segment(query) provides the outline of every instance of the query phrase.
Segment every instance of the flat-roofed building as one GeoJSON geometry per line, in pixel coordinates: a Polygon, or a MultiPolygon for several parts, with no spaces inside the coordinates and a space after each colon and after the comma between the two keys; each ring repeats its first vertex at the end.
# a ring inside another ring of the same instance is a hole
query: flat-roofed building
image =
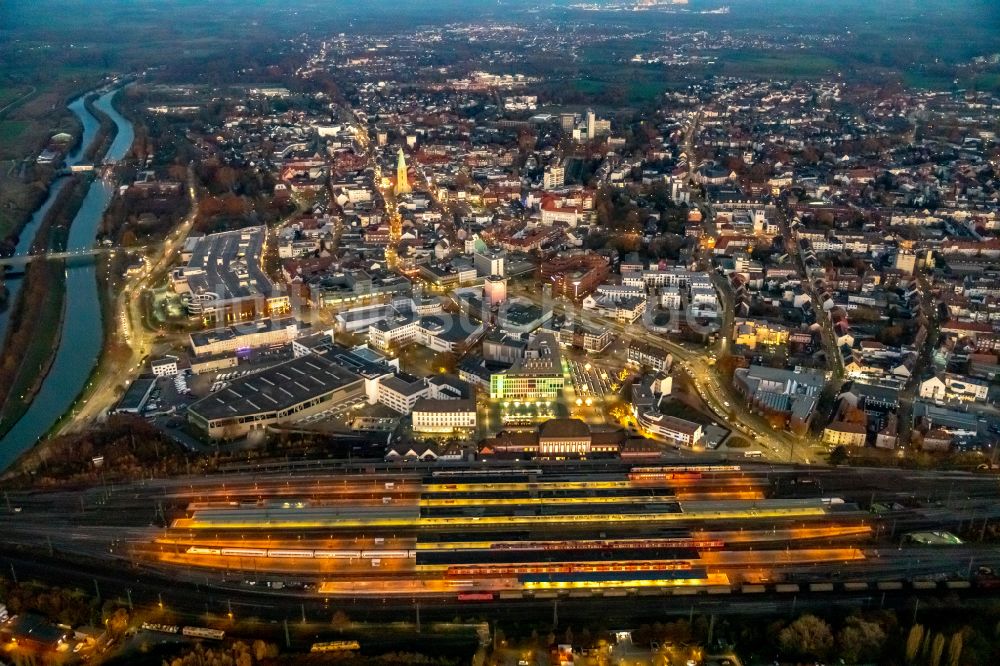
{"type": "Polygon", "coordinates": [[[122,398],[114,409],[114,413],[119,414],[141,414],[147,404],[156,385],[156,378],[147,376],[138,378],[131,383],[122,398]]]}
{"type": "Polygon", "coordinates": [[[431,390],[426,380],[403,373],[398,373],[382,378],[379,383],[377,401],[382,404],[402,414],[410,414],[419,399],[427,397],[431,390]]]}
{"type": "Polygon", "coordinates": [[[919,394],[921,398],[930,399],[938,401],[945,400],[971,401],[982,402],[988,398],[989,384],[983,380],[947,373],[933,376],[921,383],[919,387],[919,394]]]}
{"type": "Polygon", "coordinates": [[[562,317],[553,317],[544,328],[544,332],[553,332],[562,346],[581,348],[588,352],[598,353],[604,350],[612,342],[614,335],[611,329],[585,321],[575,320],[568,320],[562,317]]]}
{"type": "Polygon", "coordinates": [[[487,360],[501,363],[514,364],[524,357],[528,346],[527,336],[509,334],[499,329],[495,329],[486,334],[483,340],[483,357],[487,360]]]}
{"type": "Polygon", "coordinates": [[[651,411],[637,413],[637,420],[642,429],[657,438],[662,438],[682,446],[691,447],[696,445],[701,439],[703,435],[702,426],[697,423],[651,411]]]}
{"type": "Polygon", "coordinates": [[[785,416],[794,430],[801,431],[805,428],[812,417],[819,395],[825,386],[826,376],[822,372],[801,368],[789,370],[752,365],[748,368],[737,368],[734,374],[734,387],[747,397],[748,401],[757,408],[767,413],[785,416]]]}
{"type": "Polygon", "coordinates": [[[414,340],[418,344],[438,352],[456,353],[468,348],[478,341],[485,329],[483,324],[475,324],[464,317],[443,314],[422,317],[417,321],[414,340]]]}
{"type": "Polygon", "coordinates": [[[366,305],[337,313],[334,318],[334,324],[337,332],[358,333],[366,333],[372,325],[378,322],[392,318],[409,315],[414,311],[414,304],[411,298],[399,299],[388,305],[366,305]]]}
{"type": "Polygon", "coordinates": [[[170,354],[150,362],[151,372],[157,377],[169,377],[177,375],[179,371],[178,362],[179,358],[170,354]]]}
{"type": "Polygon", "coordinates": [[[370,326],[368,330],[368,342],[374,348],[384,352],[397,351],[414,341],[416,337],[417,321],[416,315],[408,313],[406,314],[395,314],[374,322],[370,326]]]}
{"type": "Polygon", "coordinates": [[[531,340],[525,353],[525,357],[516,362],[509,370],[492,374],[490,378],[490,398],[495,399],[526,400],[555,399],[563,388],[565,382],[559,345],[554,335],[550,333],[540,333],[531,340]]]}
{"type": "Polygon", "coordinates": [[[415,402],[412,411],[413,432],[446,434],[461,431],[467,432],[475,429],[477,424],[476,400],[472,399],[446,399],[420,398],[415,402]]]}
{"type": "Polygon", "coordinates": [[[189,339],[192,351],[195,356],[203,356],[270,346],[284,345],[309,332],[309,326],[291,317],[280,319],[262,319],[209,330],[191,333],[189,339]]]}
{"type": "Polygon", "coordinates": [[[550,317],[550,313],[538,305],[522,299],[509,299],[500,306],[497,319],[498,326],[510,334],[529,334],[543,324],[550,317]]]}
{"type": "Polygon", "coordinates": [[[507,251],[501,248],[491,248],[487,247],[473,253],[474,265],[479,276],[483,277],[494,276],[498,276],[502,277],[506,275],[505,261],[507,256],[507,251]]]}
{"type": "Polygon", "coordinates": [[[173,290],[185,300],[189,314],[202,317],[206,321],[232,321],[265,315],[286,312],[290,306],[288,295],[268,278],[261,265],[267,236],[267,227],[258,226],[189,239],[184,248],[185,265],[172,271],[170,280],[173,290]]]}
{"type": "Polygon", "coordinates": [[[236,379],[228,386],[192,404],[188,410],[188,419],[194,426],[213,440],[239,438],[255,430],[264,430],[269,426],[294,421],[323,411],[338,404],[365,396],[365,378],[332,361],[332,351],[302,355],[253,375],[236,379]]]}

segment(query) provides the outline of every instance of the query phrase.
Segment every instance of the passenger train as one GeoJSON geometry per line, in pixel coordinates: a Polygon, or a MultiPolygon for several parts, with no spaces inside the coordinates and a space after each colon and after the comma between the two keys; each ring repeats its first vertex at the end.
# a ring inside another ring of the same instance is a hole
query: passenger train
{"type": "Polygon", "coordinates": [[[341,559],[403,559],[416,557],[416,550],[336,550],[314,549],[262,549],[235,547],[224,547],[220,548],[192,546],[186,549],[186,554],[244,557],[275,558],[341,559]]]}

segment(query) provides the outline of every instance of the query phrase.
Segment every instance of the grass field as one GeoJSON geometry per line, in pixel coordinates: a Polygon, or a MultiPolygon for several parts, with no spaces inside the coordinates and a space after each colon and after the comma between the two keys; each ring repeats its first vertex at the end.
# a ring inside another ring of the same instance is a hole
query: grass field
{"type": "Polygon", "coordinates": [[[816,77],[835,73],[839,68],[838,63],[831,58],[817,54],[805,53],[728,52],[720,55],[717,63],[727,75],[772,77],[777,78],[816,77]]]}
{"type": "Polygon", "coordinates": [[[0,142],[5,143],[16,142],[30,126],[29,122],[25,120],[9,120],[5,121],[0,121],[0,142]]]}
{"type": "Polygon", "coordinates": [[[17,100],[31,91],[31,88],[26,86],[4,86],[0,85],[0,109],[4,109],[9,104],[17,100]]]}

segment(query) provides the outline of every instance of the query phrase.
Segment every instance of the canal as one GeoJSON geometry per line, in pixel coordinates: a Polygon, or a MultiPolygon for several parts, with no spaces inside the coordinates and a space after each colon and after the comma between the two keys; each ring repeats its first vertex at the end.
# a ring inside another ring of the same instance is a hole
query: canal
{"type": "MultiPolygon", "coordinates": [[[[70,407],[87,382],[100,354],[103,344],[103,328],[94,260],[75,261],[66,268],[66,292],[63,328],[55,358],[48,374],[28,410],[0,442],[0,470],[6,469],[16,458],[35,444],[70,407]]],[[[114,194],[115,184],[96,177],[92,183],[70,228],[66,250],[88,249],[92,246],[104,213],[114,194]]],[[[104,158],[110,161],[120,161],[132,145],[134,134],[132,125],[113,108],[112,101],[118,89],[102,94],[95,102],[95,107],[108,115],[117,127],[117,134],[104,158]]],[[[68,106],[84,125],[83,139],[67,160],[68,164],[77,164],[99,128],[99,121],[87,111],[82,96],[68,106]]],[[[47,199],[23,232],[18,247],[18,253],[28,252],[37,229],[53,199],[65,185],[66,178],[54,184],[47,199]]],[[[8,283],[12,299],[21,285],[12,278],[8,283]]],[[[4,320],[0,325],[0,332],[5,325],[4,320]]]]}

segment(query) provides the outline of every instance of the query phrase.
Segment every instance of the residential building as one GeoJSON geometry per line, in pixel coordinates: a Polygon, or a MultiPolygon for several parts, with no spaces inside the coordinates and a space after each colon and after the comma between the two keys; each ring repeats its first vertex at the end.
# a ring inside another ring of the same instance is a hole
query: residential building
{"type": "Polygon", "coordinates": [[[168,355],[158,359],[154,360],[150,362],[151,370],[155,377],[169,377],[177,375],[179,371],[178,364],[178,359],[176,356],[168,355]]]}
{"type": "Polygon", "coordinates": [[[829,446],[841,446],[864,447],[867,433],[866,428],[863,424],[840,421],[836,421],[831,423],[824,429],[822,439],[823,443],[829,446]]]}

